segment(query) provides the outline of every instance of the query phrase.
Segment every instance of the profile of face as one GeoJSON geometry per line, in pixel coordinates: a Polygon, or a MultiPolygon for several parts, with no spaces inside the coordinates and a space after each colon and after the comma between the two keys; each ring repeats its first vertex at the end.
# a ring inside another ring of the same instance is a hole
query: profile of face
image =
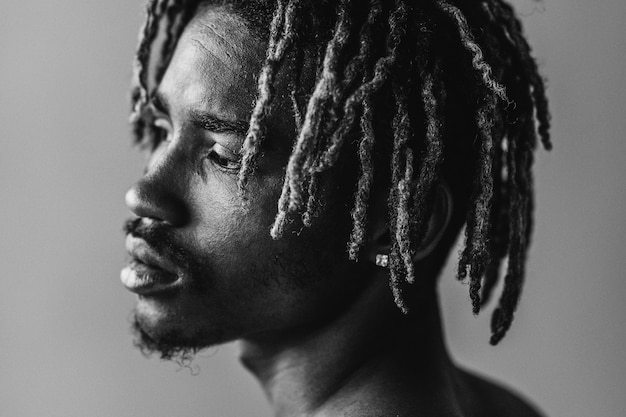
{"type": "Polygon", "coordinates": [[[188,348],[195,349],[239,338],[261,337],[323,322],[338,312],[359,290],[367,263],[349,261],[344,251],[349,221],[347,196],[352,192],[339,184],[324,190],[325,205],[311,228],[303,228],[296,219],[282,238],[273,241],[269,232],[275,216],[286,165],[296,130],[285,85],[278,82],[275,103],[268,121],[262,156],[248,183],[244,203],[238,189],[239,155],[257,92],[256,80],[264,60],[266,46],[241,18],[217,5],[201,9],[184,31],[151,106],[151,122],[159,133],[149,148],[145,173],[126,195],[127,204],[137,218],[128,223],[126,245],[132,259],[121,275],[123,285],[138,296],[135,317],[139,345],[147,350],[158,350],[165,356],[188,348]]]}

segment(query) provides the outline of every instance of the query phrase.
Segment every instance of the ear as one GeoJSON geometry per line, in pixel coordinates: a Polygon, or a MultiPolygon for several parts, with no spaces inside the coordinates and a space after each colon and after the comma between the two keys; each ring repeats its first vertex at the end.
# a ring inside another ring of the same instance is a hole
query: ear
{"type": "MultiPolygon", "coordinates": [[[[428,221],[428,228],[425,236],[420,246],[413,249],[414,255],[413,260],[418,261],[424,259],[434,251],[443,236],[448,225],[452,214],[453,202],[451,193],[447,185],[442,181],[435,187],[433,205],[430,217],[428,221]]],[[[377,254],[389,254],[391,249],[391,238],[388,225],[388,216],[386,199],[378,198],[377,201],[372,201],[370,222],[369,223],[370,239],[366,245],[365,249],[368,261],[375,262],[377,254]]]]}

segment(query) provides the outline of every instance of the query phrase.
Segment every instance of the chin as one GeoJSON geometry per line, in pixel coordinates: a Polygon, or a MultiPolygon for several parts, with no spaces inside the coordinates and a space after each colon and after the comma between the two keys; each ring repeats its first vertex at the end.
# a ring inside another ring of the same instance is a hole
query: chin
{"type": "Polygon", "coordinates": [[[133,314],[131,329],[134,336],[134,345],[147,357],[156,355],[165,360],[174,360],[180,363],[189,362],[199,350],[230,341],[225,336],[224,330],[215,325],[211,325],[203,320],[196,320],[168,305],[161,300],[147,299],[140,298],[133,314]]]}

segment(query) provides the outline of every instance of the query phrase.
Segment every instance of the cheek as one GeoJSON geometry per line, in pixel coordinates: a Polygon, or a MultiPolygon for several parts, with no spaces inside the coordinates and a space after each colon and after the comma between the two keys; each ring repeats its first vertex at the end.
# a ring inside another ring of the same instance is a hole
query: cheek
{"type": "MultiPolygon", "coordinates": [[[[246,329],[260,330],[319,320],[341,307],[344,301],[352,296],[360,281],[359,265],[347,260],[345,252],[346,238],[339,225],[341,219],[336,216],[322,216],[309,230],[294,226],[280,239],[274,240],[270,237],[269,230],[274,219],[282,180],[275,179],[263,188],[250,188],[251,200],[247,208],[242,207],[236,193],[232,193],[229,187],[221,187],[211,182],[211,189],[205,188],[197,223],[192,228],[193,252],[201,268],[195,271],[195,280],[202,281],[206,290],[198,293],[198,308],[218,312],[215,316],[226,316],[246,329]]],[[[198,313],[198,318],[206,315],[198,313]]]]}
{"type": "Polygon", "coordinates": [[[347,263],[346,244],[348,232],[346,219],[336,214],[346,210],[342,203],[333,199],[334,203],[327,207],[311,228],[303,228],[297,216],[282,238],[273,241],[269,233],[277,212],[277,205],[283,182],[281,161],[274,159],[260,164],[247,188],[248,205],[244,207],[238,194],[235,176],[228,177],[222,173],[211,174],[206,181],[196,183],[191,191],[196,198],[197,203],[194,207],[196,221],[192,228],[194,246],[193,250],[213,274],[231,278],[221,284],[230,286],[245,282],[245,277],[257,282],[272,282],[284,285],[304,285],[322,280],[326,277],[339,275],[342,265],[347,263]]]}
{"type": "Polygon", "coordinates": [[[193,190],[197,202],[194,206],[194,222],[190,228],[193,250],[196,255],[215,267],[221,266],[222,272],[229,270],[234,271],[252,267],[272,258],[272,252],[276,250],[276,244],[268,234],[275,215],[278,196],[276,181],[269,187],[263,187],[263,192],[255,188],[249,191],[250,199],[249,205],[244,207],[237,191],[236,178],[216,174],[193,190]]]}

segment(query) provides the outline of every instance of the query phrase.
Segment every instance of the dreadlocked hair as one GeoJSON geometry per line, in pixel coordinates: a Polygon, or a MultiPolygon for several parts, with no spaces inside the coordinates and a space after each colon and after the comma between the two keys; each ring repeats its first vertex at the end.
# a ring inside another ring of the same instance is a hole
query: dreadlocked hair
{"type": "Polygon", "coordinates": [[[550,150],[550,118],[544,84],[512,7],[501,0],[359,0],[209,0],[150,0],[135,59],[131,119],[138,142],[151,133],[150,120],[143,115],[150,102],[148,71],[153,50],[160,48],[153,82],[158,86],[183,30],[201,3],[227,5],[267,39],[267,53],[258,80],[258,94],[243,147],[238,183],[245,202],[246,185],[261,154],[266,122],[275,94],[275,82],[279,69],[286,73],[297,131],[270,235],[278,240],[297,216],[305,227],[312,225],[321,206],[322,178],[336,166],[341,154],[352,153],[356,159],[352,228],[347,245],[348,258],[356,261],[367,239],[368,212],[374,182],[387,181],[388,224],[390,239],[390,285],[397,307],[408,313],[405,291],[416,278],[415,254],[425,238],[438,183],[445,182],[454,197],[454,209],[434,269],[440,270],[457,234],[465,225],[464,248],[460,254],[457,278],[468,281],[473,314],[478,313],[504,274],[503,290],[492,318],[490,343],[497,344],[509,329],[520,297],[532,227],[533,196],[532,163],[538,139],[550,150]],[[316,67],[313,84],[302,80],[305,59],[316,67]],[[162,31],[164,39],[158,46],[156,40],[162,31]]]}

